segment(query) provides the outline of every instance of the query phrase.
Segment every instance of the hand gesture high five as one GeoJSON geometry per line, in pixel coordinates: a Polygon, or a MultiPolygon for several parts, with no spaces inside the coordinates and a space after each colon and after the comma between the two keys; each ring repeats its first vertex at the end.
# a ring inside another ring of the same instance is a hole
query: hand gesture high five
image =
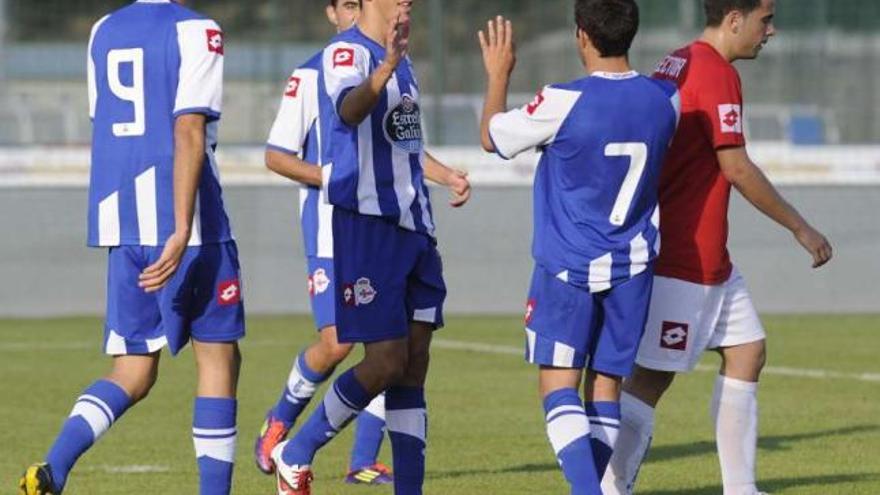
{"type": "Polygon", "coordinates": [[[486,33],[482,31],[478,33],[485,69],[490,80],[508,79],[515,66],[516,60],[513,28],[511,21],[499,15],[496,19],[488,21],[486,33]]]}
{"type": "Polygon", "coordinates": [[[409,13],[400,7],[398,7],[398,13],[395,22],[391,24],[386,34],[386,39],[385,43],[386,53],[385,62],[392,68],[396,68],[400,62],[407,56],[408,51],[410,28],[410,18],[409,13]]]}

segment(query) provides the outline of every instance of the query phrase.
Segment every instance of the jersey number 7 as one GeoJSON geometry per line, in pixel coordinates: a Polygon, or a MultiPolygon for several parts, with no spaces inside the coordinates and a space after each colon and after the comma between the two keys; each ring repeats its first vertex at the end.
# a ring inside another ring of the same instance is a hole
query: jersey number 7
{"type": "Polygon", "coordinates": [[[142,48],[132,48],[130,49],[116,49],[109,51],[107,59],[107,72],[109,87],[113,94],[122,100],[132,103],[134,108],[134,121],[130,122],[114,123],[112,127],[113,134],[118,137],[132,137],[144,135],[146,130],[145,119],[144,70],[144,52],[142,48]],[[122,64],[131,64],[132,76],[132,86],[126,86],[121,81],[120,73],[122,64]]]}
{"type": "Polygon", "coordinates": [[[611,224],[617,226],[624,225],[629,210],[642,177],[648,158],[648,149],[645,143],[632,142],[628,143],[609,143],[605,149],[605,157],[617,157],[626,156],[630,157],[629,168],[621,187],[609,218],[611,224]]]}

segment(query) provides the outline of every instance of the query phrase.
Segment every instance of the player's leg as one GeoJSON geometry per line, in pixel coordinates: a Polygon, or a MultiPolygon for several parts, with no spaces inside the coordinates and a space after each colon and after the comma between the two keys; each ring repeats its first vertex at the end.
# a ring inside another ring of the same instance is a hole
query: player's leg
{"type": "Polygon", "coordinates": [[[765,362],[766,348],[765,333],[741,275],[735,270],[730,279],[725,285],[725,298],[715,335],[709,346],[718,349],[722,357],[720,373],[716,379],[711,408],[711,412],[714,424],[725,495],[753,495],[757,493],[755,469],[758,431],[758,412],[757,391],[760,374],[765,362]]]}
{"type": "Polygon", "coordinates": [[[224,495],[230,493],[235,455],[237,434],[236,423],[237,407],[236,394],[241,358],[237,343],[203,342],[194,339],[192,343],[198,371],[198,385],[193,412],[193,437],[200,477],[200,495],[224,495]]]}
{"type": "Polygon", "coordinates": [[[155,382],[158,371],[159,351],[164,344],[160,322],[159,308],[155,296],[146,294],[136,284],[138,274],[149,263],[139,247],[123,246],[110,249],[108,260],[107,310],[105,326],[105,352],[114,357],[112,370],[108,375],[89,386],[79,397],[45,459],[45,465],[34,465],[29,468],[22,480],[22,492],[28,495],[60,492],[66,484],[70,470],[82,454],[87,450],[116,422],[131,405],[145,397],[155,382]]]}
{"type": "Polygon", "coordinates": [[[443,327],[443,307],[447,292],[442,271],[442,262],[433,240],[422,235],[409,233],[405,236],[417,256],[416,262],[407,278],[406,307],[409,324],[409,340],[407,368],[402,379],[389,388],[386,394],[386,415],[393,456],[395,494],[401,495],[421,495],[425,477],[425,459],[427,447],[427,403],[425,395],[425,386],[430,360],[430,349],[433,333],[443,327]]]}
{"type": "Polygon", "coordinates": [[[531,281],[526,318],[526,360],[539,366],[539,384],[546,424],[546,432],[557,459],[573,494],[601,494],[591,444],[589,422],[579,388],[589,349],[589,341],[597,326],[598,317],[593,297],[589,292],[572,286],[558,279],[541,267],[536,265],[531,281]]]}
{"type": "Polygon", "coordinates": [[[388,484],[394,480],[390,469],[377,459],[384,439],[386,427],[386,417],[385,394],[383,393],[375,397],[365,409],[358,415],[355,427],[354,442],[352,448],[348,474],[346,476],[346,482],[352,484],[371,484],[375,485],[388,484]]]}
{"type": "Polygon", "coordinates": [[[631,376],[647,320],[654,278],[653,267],[649,268],[643,272],[594,297],[601,308],[601,322],[595,337],[590,340],[590,360],[585,387],[585,409],[589,418],[596,471],[599,479],[603,479],[612,455],[616,448],[620,432],[621,408],[620,402],[622,377],[631,376]]]}
{"type": "Polygon", "coordinates": [[[695,366],[708,344],[715,326],[723,298],[723,290],[719,287],[709,287],[660,276],[654,278],[651,302],[644,334],[639,345],[635,368],[631,376],[624,380],[620,402],[621,419],[618,439],[602,483],[605,493],[619,495],[632,493],[642,464],[647,456],[653,438],[655,410],[660,400],[673,381],[676,373],[689,371],[695,366]]]}
{"type": "Polygon", "coordinates": [[[180,267],[180,276],[175,276],[162,293],[163,320],[169,335],[169,348],[176,353],[187,341],[191,340],[197,367],[198,383],[193,411],[192,432],[199,473],[200,495],[227,495],[231,490],[237,435],[237,405],[236,394],[241,358],[237,343],[245,334],[243,299],[241,295],[240,271],[236,244],[231,242],[188,248],[180,267]]]}

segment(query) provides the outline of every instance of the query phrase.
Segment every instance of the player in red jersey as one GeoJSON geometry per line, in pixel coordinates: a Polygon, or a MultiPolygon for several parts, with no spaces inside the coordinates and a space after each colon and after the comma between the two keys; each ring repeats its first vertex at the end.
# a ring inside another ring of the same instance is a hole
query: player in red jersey
{"type": "Polygon", "coordinates": [[[831,244],[783,198],[747,154],[743,132],[743,103],[740,79],[732,61],[755,58],[774,33],[775,0],[704,0],[707,22],[702,38],[664,58],[657,66],[655,77],[677,82],[682,98],[682,119],[664,165],[660,187],[662,249],[657,264],[650,314],[633,376],[624,385],[620,436],[603,485],[604,494],[631,494],[640,465],[651,443],[655,407],[677,372],[691,371],[707,348],[719,351],[723,360],[713,395],[712,410],[725,495],[758,495],[755,479],[755,457],[757,437],[757,384],[765,359],[765,334],[742,277],[731,262],[727,249],[729,200],[732,185],[760,211],[792,232],[796,239],[812,256],[814,269],[826,264],[832,256],[831,244]]]}

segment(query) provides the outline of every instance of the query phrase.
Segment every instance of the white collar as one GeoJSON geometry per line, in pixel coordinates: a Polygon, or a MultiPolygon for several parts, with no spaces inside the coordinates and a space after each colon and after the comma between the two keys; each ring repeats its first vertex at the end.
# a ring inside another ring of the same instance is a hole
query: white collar
{"type": "Polygon", "coordinates": [[[624,72],[615,72],[595,71],[590,74],[591,77],[597,77],[605,79],[614,80],[622,80],[634,78],[639,76],[638,72],[634,70],[624,72]]]}

